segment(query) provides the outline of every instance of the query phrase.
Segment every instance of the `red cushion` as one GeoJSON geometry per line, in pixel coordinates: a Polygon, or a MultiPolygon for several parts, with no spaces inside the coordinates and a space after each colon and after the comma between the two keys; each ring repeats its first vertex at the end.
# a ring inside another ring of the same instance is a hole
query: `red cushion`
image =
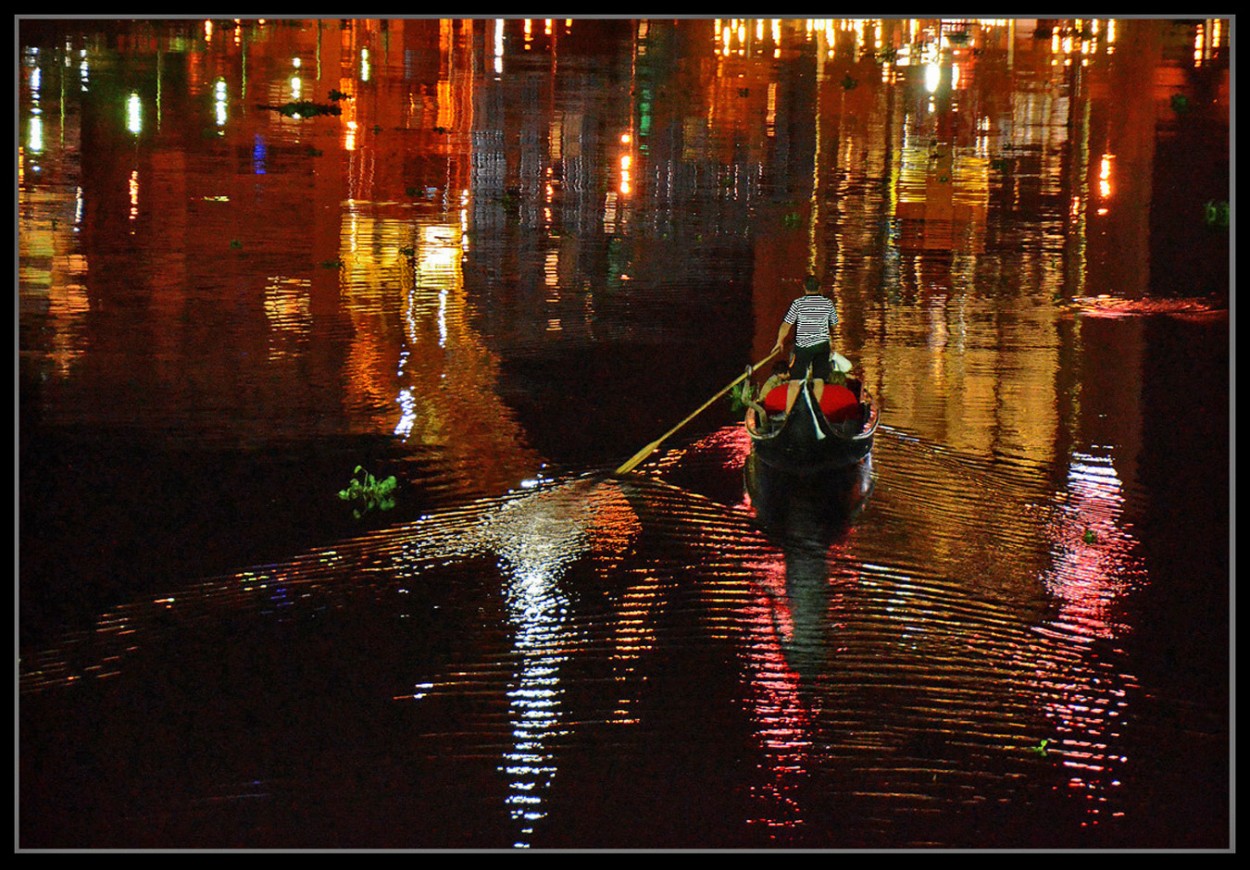
{"type": "Polygon", "coordinates": [[[820,402],[823,413],[833,422],[839,422],[854,418],[859,412],[859,403],[854,393],[845,386],[840,385],[826,384],[820,402]]]}
{"type": "MultiPolygon", "coordinates": [[[[853,392],[843,385],[826,384],[820,402],[822,410],[831,421],[836,422],[854,418],[859,412],[859,403],[853,392]]],[[[785,409],[788,386],[783,383],[769,391],[764,397],[762,403],[768,413],[782,413],[785,409]]]]}
{"type": "Polygon", "coordinates": [[[788,387],[785,383],[775,387],[767,393],[763,399],[762,404],[766,411],[771,414],[784,412],[786,404],[788,387]]]}

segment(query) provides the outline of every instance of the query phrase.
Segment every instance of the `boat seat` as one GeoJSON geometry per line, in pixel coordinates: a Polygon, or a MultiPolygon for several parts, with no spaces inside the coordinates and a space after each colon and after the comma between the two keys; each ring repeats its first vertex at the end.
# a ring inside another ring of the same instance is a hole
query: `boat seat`
{"type": "MultiPolygon", "coordinates": [[[[827,418],[832,422],[840,422],[857,418],[861,412],[859,401],[853,392],[844,386],[836,384],[826,384],[820,402],[821,408],[827,418]]],[[[787,394],[787,385],[784,383],[773,388],[763,397],[762,404],[770,414],[784,414],[787,394]]]]}

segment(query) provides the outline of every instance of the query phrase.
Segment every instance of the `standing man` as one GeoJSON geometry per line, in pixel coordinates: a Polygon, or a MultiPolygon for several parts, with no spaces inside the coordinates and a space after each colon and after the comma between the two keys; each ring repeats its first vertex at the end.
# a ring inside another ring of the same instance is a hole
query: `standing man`
{"type": "Polygon", "coordinates": [[[804,281],[804,294],[793,301],[781,323],[773,350],[780,351],[791,331],[795,330],[795,348],[790,368],[786,407],[787,415],[796,400],[801,383],[806,379],[809,367],[812,372],[817,402],[822,397],[825,382],[831,375],[830,360],[834,326],[839,321],[834,302],[820,293],[820,283],[814,275],[808,275],[804,281]]]}

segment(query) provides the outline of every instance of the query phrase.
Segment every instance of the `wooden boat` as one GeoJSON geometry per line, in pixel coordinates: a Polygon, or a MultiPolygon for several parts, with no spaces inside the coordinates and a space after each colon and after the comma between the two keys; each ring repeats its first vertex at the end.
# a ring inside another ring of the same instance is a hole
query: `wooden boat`
{"type": "Polygon", "coordinates": [[[753,445],[753,453],[767,465],[793,473],[812,473],[847,467],[860,462],[870,454],[878,421],[878,410],[871,396],[857,378],[847,377],[845,384],[826,383],[820,402],[816,399],[811,381],[804,381],[789,415],[784,412],[786,382],[767,381],[758,397],[747,397],[745,424],[753,445]]]}

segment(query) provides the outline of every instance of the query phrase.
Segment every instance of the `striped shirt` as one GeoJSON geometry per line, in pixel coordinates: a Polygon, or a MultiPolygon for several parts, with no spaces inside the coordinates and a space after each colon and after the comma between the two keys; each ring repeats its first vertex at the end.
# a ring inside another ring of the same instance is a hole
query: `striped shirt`
{"type": "Polygon", "coordinates": [[[796,347],[810,347],[830,340],[830,328],[839,321],[834,303],[824,295],[806,294],[794,300],[784,317],[786,323],[797,324],[795,342],[796,347]]]}

